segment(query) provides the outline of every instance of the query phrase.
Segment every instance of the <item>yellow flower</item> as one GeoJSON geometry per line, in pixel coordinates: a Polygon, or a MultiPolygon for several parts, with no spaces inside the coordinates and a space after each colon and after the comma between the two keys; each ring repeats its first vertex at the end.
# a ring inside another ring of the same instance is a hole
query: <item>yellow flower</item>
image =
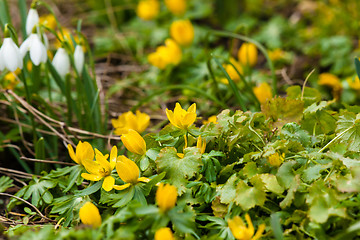
{"type": "Polygon", "coordinates": [[[114,133],[118,135],[122,135],[122,134],[127,132],[130,129],[132,129],[138,132],[138,133],[142,133],[149,126],[150,122],[150,117],[148,114],[140,112],[141,111],[137,110],[136,115],[132,112],[130,111],[122,114],[117,118],[119,119],[113,119],[111,120],[112,124],[115,129],[114,133]]]}
{"type": "Polygon", "coordinates": [[[210,123],[218,124],[217,120],[217,116],[215,115],[213,115],[209,117],[208,120],[205,120],[201,123],[203,123],[203,125],[210,123]]]}
{"type": "Polygon", "coordinates": [[[206,141],[201,138],[201,136],[199,136],[197,141],[197,145],[196,147],[200,149],[200,153],[203,154],[205,152],[206,148],[206,141]]]}
{"type": "Polygon", "coordinates": [[[156,200],[157,204],[162,212],[165,212],[171,209],[175,206],[177,198],[177,191],[176,187],[169,184],[165,184],[165,186],[162,182],[158,187],[156,194],[156,200]]]}
{"type": "Polygon", "coordinates": [[[109,156],[108,154],[104,156],[99,150],[95,149],[95,157],[96,161],[94,161],[86,159],[82,162],[85,168],[89,173],[82,173],[81,175],[84,179],[92,181],[99,181],[103,179],[105,179],[103,181],[102,188],[106,191],[110,191],[114,188],[115,180],[111,175],[112,170],[115,168],[117,156],[117,148],[115,145],[111,150],[109,162],[107,159],[109,156]]]}
{"type": "Polygon", "coordinates": [[[356,76],[355,79],[350,77],[346,79],[350,87],[351,88],[357,91],[359,91],[360,89],[360,81],[358,76],[356,76]]]}
{"type": "Polygon", "coordinates": [[[50,29],[55,29],[57,25],[57,23],[54,15],[52,14],[46,14],[48,15],[44,15],[40,17],[39,22],[43,25],[50,29]]]}
{"type": "Polygon", "coordinates": [[[319,75],[319,79],[318,84],[321,85],[330,87],[332,89],[332,93],[335,99],[339,99],[341,94],[342,88],[341,82],[339,78],[336,76],[330,73],[323,73],[319,75]]]}
{"type": "Polygon", "coordinates": [[[131,129],[129,129],[127,133],[123,134],[122,133],[121,139],[126,148],[131,152],[140,155],[144,155],[146,152],[146,145],[145,141],[138,132],[135,131],[131,129]]]}
{"type": "Polygon", "coordinates": [[[239,216],[235,216],[233,219],[229,219],[228,221],[228,225],[234,237],[238,240],[255,240],[260,238],[265,228],[265,224],[261,224],[258,229],[258,230],[254,236],[254,232],[255,233],[253,225],[250,216],[246,213],[245,218],[247,222],[248,226],[247,228],[243,221],[239,216]]]}
{"type": "Polygon", "coordinates": [[[161,228],[156,231],[155,234],[154,240],[173,240],[175,239],[172,232],[170,228],[166,227],[162,228],[161,228]]]}
{"type": "Polygon", "coordinates": [[[69,144],[68,145],[68,151],[71,158],[74,161],[78,164],[83,166],[83,162],[86,160],[92,161],[94,158],[94,151],[91,145],[87,142],[81,142],[80,140],[76,148],[76,155],[75,153],[72,146],[69,144]]]}
{"type": "MultiPolygon", "coordinates": [[[[74,44],[71,37],[71,30],[66,28],[62,28],[62,35],[60,31],[57,32],[57,34],[59,38],[55,43],[55,46],[57,49],[62,47],[62,42],[67,42],[69,43],[72,50],[74,50],[75,49],[74,44]]],[[[73,37],[76,42],[79,42],[79,39],[77,35],[73,36],[73,37]]]]}
{"type": "Polygon", "coordinates": [[[177,20],[172,23],[170,29],[170,34],[171,36],[179,45],[186,46],[190,45],[193,41],[194,37],[194,29],[192,23],[188,20],[177,20]]]}
{"type": "Polygon", "coordinates": [[[258,51],[256,47],[253,43],[243,43],[239,50],[238,51],[238,59],[241,64],[245,66],[252,66],[256,65],[257,61],[257,59],[258,51]]]}
{"type": "Polygon", "coordinates": [[[156,18],[159,13],[160,8],[160,4],[158,0],[142,0],[138,3],[136,11],[138,16],[139,17],[144,20],[151,20],[155,18],[156,18]]]}
{"type": "Polygon", "coordinates": [[[6,74],[3,79],[4,83],[3,85],[5,89],[8,89],[13,90],[18,83],[19,83],[18,78],[15,72],[10,72],[6,74]]]}
{"type": "MultiPolygon", "coordinates": [[[[240,75],[237,73],[243,74],[243,69],[239,62],[237,62],[234,58],[230,58],[230,62],[234,65],[228,64],[224,64],[224,67],[229,76],[233,81],[237,82],[241,80],[240,75]],[[234,67],[235,65],[235,69],[234,67]]],[[[228,84],[228,80],[225,78],[221,79],[221,80],[224,84],[228,84]]]]}
{"type": "Polygon", "coordinates": [[[269,58],[273,61],[277,61],[283,58],[284,58],[284,54],[285,54],[283,50],[282,52],[282,50],[278,48],[273,50],[268,51],[269,58]]]}
{"type": "Polygon", "coordinates": [[[95,228],[100,226],[102,221],[101,218],[98,208],[92,203],[91,202],[87,202],[80,208],[79,215],[81,220],[83,224],[93,226],[91,227],[95,228]]]}
{"type": "Polygon", "coordinates": [[[171,12],[175,15],[179,16],[184,14],[186,10],[186,0],[165,0],[165,4],[166,6],[169,10],[171,12]]]}
{"type": "Polygon", "coordinates": [[[277,152],[273,154],[268,157],[268,161],[270,165],[277,167],[279,167],[284,160],[285,158],[285,153],[284,153],[281,155],[277,152]]]}
{"type": "Polygon", "coordinates": [[[272,95],[271,88],[265,81],[258,86],[253,88],[254,93],[258,100],[259,100],[260,104],[264,104],[267,100],[272,98],[272,95]]]}
{"type": "Polygon", "coordinates": [[[176,65],[180,63],[182,57],[182,53],[180,48],[176,42],[174,40],[170,39],[166,39],[165,42],[165,46],[159,46],[154,53],[149,54],[148,56],[148,60],[150,64],[159,68],[159,69],[163,69],[167,66],[171,64],[176,65]]]}
{"type": "Polygon", "coordinates": [[[139,182],[149,182],[150,180],[149,178],[143,177],[139,177],[140,173],[140,171],[138,167],[135,162],[126,157],[122,155],[117,158],[116,166],[116,170],[119,176],[126,184],[119,186],[115,185],[114,188],[117,190],[122,190],[127,188],[138,183],[139,182]]]}
{"type": "Polygon", "coordinates": [[[170,110],[166,109],[166,114],[171,124],[178,128],[182,129],[186,129],[191,125],[193,124],[196,119],[197,115],[196,114],[196,104],[194,103],[185,111],[178,102],[175,107],[174,112],[170,110]]]}

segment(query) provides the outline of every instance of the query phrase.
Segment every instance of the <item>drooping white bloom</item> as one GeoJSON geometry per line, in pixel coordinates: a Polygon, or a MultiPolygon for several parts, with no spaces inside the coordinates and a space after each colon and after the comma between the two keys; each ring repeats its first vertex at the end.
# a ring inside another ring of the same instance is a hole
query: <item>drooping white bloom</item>
{"type": "Polygon", "coordinates": [[[5,68],[12,72],[18,69],[18,68],[22,69],[23,65],[23,61],[21,57],[19,48],[17,46],[14,42],[10,37],[8,37],[4,39],[3,44],[0,50],[0,64],[1,66],[1,62],[5,68]]]}
{"type": "Polygon", "coordinates": [[[53,59],[52,63],[54,67],[59,74],[60,76],[65,77],[70,71],[70,60],[68,55],[65,49],[63,48],[59,48],[56,53],[53,59]]]}
{"type": "Polygon", "coordinates": [[[38,34],[34,33],[32,33],[22,44],[20,48],[20,53],[22,58],[24,58],[24,57],[29,50],[30,54],[30,58],[34,65],[38,66],[41,63],[45,63],[47,60],[47,51],[46,46],[42,43],[38,34]]]}
{"type": "Polygon", "coordinates": [[[74,61],[75,67],[77,71],[81,76],[82,72],[84,64],[85,58],[83,49],[81,45],[77,45],[74,52],[74,61]]]}
{"type": "Polygon", "coordinates": [[[39,23],[39,16],[37,10],[33,8],[30,8],[30,9],[27,16],[26,23],[26,32],[28,35],[31,34],[33,29],[35,25],[39,23]]]}
{"type": "Polygon", "coordinates": [[[0,50],[0,71],[3,71],[5,68],[5,64],[3,59],[1,55],[1,48],[0,50]]]}

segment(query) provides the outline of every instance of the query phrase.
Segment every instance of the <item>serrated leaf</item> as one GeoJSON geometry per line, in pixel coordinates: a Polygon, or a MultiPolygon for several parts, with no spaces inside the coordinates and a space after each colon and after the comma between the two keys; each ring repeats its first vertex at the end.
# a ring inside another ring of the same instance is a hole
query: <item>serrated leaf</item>
{"type": "Polygon", "coordinates": [[[340,142],[347,144],[347,146],[348,150],[353,151],[358,151],[360,148],[360,114],[355,115],[354,113],[350,112],[346,112],[340,116],[338,122],[337,120],[337,125],[336,132],[340,142]]]}
{"type": "Polygon", "coordinates": [[[290,187],[295,176],[295,175],[292,168],[297,163],[294,161],[288,161],[290,162],[285,162],[280,166],[276,175],[278,179],[278,182],[287,189],[290,188],[290,187]]]}
{"type": "Polygon", "coordinates": [[[333,164],[329,164],[323,165],[319,164],[310,167],[304,170],[302,173],[301,179],[306,182],[311,182],[321,177],[321,171],[325,170],[326,169],[331,167],[332,165],[333,164]]]}
{"type": "Polygon", "coordinates": [[[299,122],[303,116],[304,102],[300,100],[293,99],[289,99],[277,97],[272,99],[261,106],[262,111],[267,117],[272,119],[274,127],[280,127],[287,123],[294,122],[299,122]]]}
{"type": "Polygon", "coordinates": [[[286,197],[279,204],[281,208],[285,208],[291,205],[291,204],[294,199],[295,193],[297,190],[300,184],[300,177],[301,176],[297,175],[289,182],[289,186],[290,184],[286,197]]]}
{"type": "Polygon", "coordinates": [[[265,189],[271,192],[278,194],[282,194],[284,190],[284,188],[283,187],[279,185],[278,181],[275,175],[271,174],[259,174],[259,176],[263,183],[265,187],[265,189]]]}
{"type": "Polygon", "coordinates": [[[280,136],[284,139],[289,140],[300,142],[304,147],[309,146],[311,143],[311,138],[308,132],[301,129],[300,125],[299,125],[295,123],[287,123],[282,127],[280,136]]]}
{"type": "Polygon", "coordinates": [[[184,157],[180,159],[177,155],[177,150],[172,147],[164,147],[160,152],[156,162],[159,172],[166,172],[166,176],[170,183],[177,187],[178,193],[180,196],[185,191],[188,180],[195,176],[197,172],[199,172],[201,165],[202,165],[201,156],[199,149],[195,147],[186,148],[184,151],[184,157]]]}

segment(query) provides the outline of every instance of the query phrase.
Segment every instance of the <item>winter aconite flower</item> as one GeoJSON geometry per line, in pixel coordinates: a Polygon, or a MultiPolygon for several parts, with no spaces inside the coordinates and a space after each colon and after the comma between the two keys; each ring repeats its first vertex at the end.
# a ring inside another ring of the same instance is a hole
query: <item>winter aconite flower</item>
{"type": "Polygon", "coordinates": [[[285,158],[285,153],[281,154],[281,155],[277,152],[273,154],[268,157],[268,161],[270,165],[277,167],[279,167],[281,165],[285,158]]]}
{"type": "Polygon", "coordinates": [[[144,20],[151,20],[155,18],[159,13],[160,8],[160,4],[158,0],[140,0],[140,2],[138,3],[136,11],[138,16],[139,17],[144,20]]]}
{"type": "Polygon", "coordinates": [[[350,77],[346,79],[351,89],[358,91],[360,90],[360,82],[359,77],[355,76],[357,77],[352,78],[350,77]]]}
{"type": "Polygon", "coordinates": [[[330,73],[323,73],[319,75],[319,79],[318,84],[321,85],[329,87],[332,89],[332,93],[334,98],[337,99],[339,99],[341,94],[342,89],[342,85],[340,79],[336,76],[330,73]]]}
{"type": "MultiPolygon", "coordinates": [[[[233,58],[229,58],[231,59],[229,60],[231,64],[224,64],[224,67],[230,78],[235,82],[239,82],[241,79],[240,75],[238,74],[243,74],[243,68],[241,64],[233,58]]],[[[224,84],[228,84],[228,80],[225,78],[221,79],[221,80],[224,84]]]]}
{"type": "Polygon", "coordinates": [[[215,115],[210,116],[207,120],[205,120],[201,123],[203,123],[203,125],[210,123],[218,124],[217,120],[217,116],[215,115]]]}
{"type": "Polygon", "coordinates": [[[55,29],[57,25],[56,19],[54,15],[52,14],[49,14],[41,16],[39,20],[40,24],[41,24],[50,29],[55,29]]]}
{"type": "Polygon", "coordinates": [[[116,170],[119,176],[125,183],[124,185],[119,186],[115,185],[114,188],[117,190],[123,190],[131,186],[131,185],[135,185],[139,182],[148,182],[151,180],[148,178],[144,177],[140,177],[140,171],[138,167],[135,162],[126,157],[122,155],[117,158],[116,166],[116,170]]]}
{"type": "Polygon", "coordinates": [[[4,40],[2,45],[0,49],[0,71],[4,70],[4,68],[5,68],[12,72],[16,71],[18,69],[22,69],[23,67],[23,61],[21,57],[19,48],[18,47],[15,43],[12,38],[8,37],[7,36],[4,40]]]}
{"type": "Polygon", "coordinates": [[[188,109],[189,110],[184,110],[179,103],[176,103],[176,105],[174,111],[173,111],[166,109],[166,114],[171,124],[176,127],[182,129],[186,129],[191,125],[193,124],[196,119],[197,115],[196,114],[196,105],[195,103],[191,105],[188,109]]]}
{"type": "Polygon", "coordinates": [[[80,209],[79,214],[81,221],[83,224],[93,226],[91,227],[95,228],[100,226],[102,221],[101,218],[98,208],[92,203],[90,202],[86,202],[80,209]]]}
{"type": "Polygon", "coordinates": [[[173,240],[175,239],[172,232],[170,228],[166,227],[158,229],[155,233],[154,240],[173,240]]]}
{"type": "Polygon", "coordinates": [[[243,221],[239,216],[235,216],[233,219],[229,219],[228,221],[228,225],[234,237],[238,240],[255,240],[260,238],[265,228],[265,224],[261,224],[258,229],[258,230],[254,236],[255,231],[250,217],[247,213],[245,217],[248,226],[247,228],[245,224],[243,221]]]}
{"type": "Polygon", "coordinates": [[[91,145],[87,142],[82,142],[80,140],[76,148],[76,154],[73,149],[73,148],[69,143],[68,146],[68,151],[70,156],[73,161],[80,165],[83,165],[83,161],[86,160],[92,161],[94,158],[94,151],[91,145]]]}
{"type": "Polygon", "coordinates": [[[60,76],[65,77],[70,71],[70,60],[68,55],[65,49],[63,48],[59,48],[56,53],[53,59],[52,63],[54,67],[59,74],[60,76]]]}
{"type": "Polygon", "coordinates": [[[10,72],[5,75],[3,79],[2,85],[5,89],[9,89],[11,90],[15,88],[15,87],[19,82],[18,78],[16,74],[16,70],[15,72],[10,72]]]}
{"type": "Polygon", "coordinates": [[[37,66],[41,63],[45,63],[47,60],[47,49],[45,45],[41,40],[39,35],[36,33],[32,33],[22,44],[20,48],[20,54],[23,59],[28,51],[30,52],[30,58],[32,62],[35,66],[37,66]]]}
{"type": "Polygon", "coordinates": [[[94,161],[86,159],[82,162],[85,168],[89,173],[82,173],[81,175],[84,179],[92,181],[99,181],[103,179],[105,179],[103,181],[102,188],[106,191],[110,191],[114,188],[115,180],[111,175],[112,170],[115,168],[117,156],[117,148],[115,145],[111,150],[109,162],[108,160],[107,162],[108,154],[104,156],[99,150],[95,149],[95,157],[96,161],[94,161]]]}
{"type": "Polygon", "coordinates": [[[161,183],[160,184],[158,187],[156,194],[156,200],[157,204],[162,212],[165,212],[171,209],[175,206],[177,198],[177,190],[175,186],[169,184],[165,184],[161,183]]]}
{"type": "Polygon", "coordinates": [[[272,95],[271,88],[265,81],[258,86],[253,88],[254,93],[256,97],[260,103],[260,104],[264,104],[267,100],[272,98],[272,95]]]}
{"type": "Polygon", "coordinates": [[[129,129],[133,129],[139,133],[141,133],[149,126],[150,122],[150,117],[148,114],[140,112],[141,111],[137,110],[135,115],[134,113],[130,111],[122,114],[117,118],[119,119],[113,119],[111,120],[112,124],[115,129],[114,133],[118,135],[122,135],[122,134],[127,132],[129,129]]]}
{"type": "Polygon", "coordinates": [[[177,20],[172,23],[170,29],[170,34],[171,36],[179,45],[186,46],[190,45],[193,41],[194,37],[194,29],[192,23],[188,20],[177,20]]]}
{"type": "Polygon", "coordinates": [[[81,75],[83,70],[85,58],[85,56],[83,48],[81,45],[77,45],[74,52],[74,60],[75,68],[79,74],[80,75],[81,75]]]}
{"type": "Polygon", "coordinates": [[[37,10],[34,8],[30,8],[30,9],[27,16],[26,23],[26,32],[28,35],[32,33],[33,29],[35,26],[35,25],[39,23],[39,16],[37,10]]]}
{"type": "Polygon", "coordinates": [[[166,6],[169,10],[171,12],[175,15],[180,16],[184,14],[186,10],[186,0],[165,0],[165,4],[166,6]]]}
{"type": "Polygon", "coordinates": [[[144,155],[146,152],[146,145],[145,141],[142,137],[137,131],[130,129],[129,128],[128,132],[121,135],[121,139],[126,148],[131,152],[140,155],[144,155]]]}
{"type": "Polygon", "coordinates": [[[182,56],[182,52],[180,48],[176,42],[174,40],[170,39],[166,39],[165,42],[165,46],[159,46],[154,53],[149,54],[148,57],[148,61],[154,66],[158,67],[159,69],[163,69],[172,64],[172,65],[176,65],[180,63],[182,56]]]}
{"type": "Polygon", "coordinates": [[[252,66],[256,65],[257,61],[257,59],[258,51],[256,47],[253,43],[243,43],[239,50],[238,51],[238,59],[241,64],[245,66],[252,66]]]}

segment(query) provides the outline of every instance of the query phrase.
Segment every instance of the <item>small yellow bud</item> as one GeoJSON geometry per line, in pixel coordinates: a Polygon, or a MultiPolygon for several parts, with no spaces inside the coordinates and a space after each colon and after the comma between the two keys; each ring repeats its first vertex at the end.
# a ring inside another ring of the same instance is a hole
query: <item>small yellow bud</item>
{"type": "Polygon", "coordinates": [[[156,18],[159,13],[160,8],[160,4],[158,0],[142,0],[138,3],[137,8],[137,10],[136,10],[138,17],[139,17],[144,20],[151,20],[155,18],[156,18]]]}
{"type": "Polygon", "coordinates": [[[279,167],[282,163],[283,162],[285,157],[285,153],[284,152],[281,156],[277,151],[276,153],[269,156],[268,159],[269,164],[275,167],[279,167]]]}
{"type": "Polygon", "coordinates": [[[156,201],[159,207],[162,212],[165,212],[171,209],[175,206],[177,198],[177,191],[176,187],[169,184],[166,184],[160,183],[156,193],[156,201]]]}
{"type": "Polygon", "coordinates": [[[138,132],[135,131],[131,129],[129,129],[127,133],[121,135],[121,139],[126,148],[131,152],[140,155],[144,155],[146,152],[146,145],[145,141],[138,132]]]}
{"type": "Polygon", "coordinates": [[[156,50],[156,51],[148,55],[148,60],[150,64],[159,68],[159,69],[163,69],[172,64],[172,65],[176,65],[180,63],[182,56],[182,52],[180,48],[176,42],[174,40],[170,39],[166,39],[165,42],[165,46],[159,46],[156,50]]]}
{"type": "Polygon", "coordinates": [[[342,89],[342,85],[340,79],[336,76],[330,73],[323,73],[319,75],[319,79],[318,84],[321,85],[330,87],[332,90],[333,97],[336,99],[339,99],[341,94],[342,89]]]}
{"type": "Polygon", "coordinates": [[[155,233],[155,235],[154,239],[157,240],[173,240],[175,239],[172,232],[170,228],[166,227],[158,229],[155,233]]]}
{"type": "Polygon", "coordinates": [[[171,12],[175,15],[180,16],[184,14],[186,10],[186,0],[165,0],[165,4],[166,6],[169,10],[171,12]]]}
{"type": "Polygon", "coordinates": [[[254,93],[257,99],[259,100],[260,104],[264,104],[267,100],[272,98],[272,95],[271,88],[265,81],[258,86],[253,88],[254,93]]]}
{"type": "Polygon", "coordinates": [[[116,165],[116,170],[120,178],[126,183],[136,184],[138,181],[139,176],[140,172],[138,167],[135,162],[126,157],[122,155],[118,157],[116,165]]]}
{"type": "Polygon", "coordinates": [[[257,50],[256,46],[252,43],[243,43],[238,52],[238,59],[241,64],[245,66],[252,66],[256,65],[257,61],[258,50],[257,50]]]}
{"type": "Polygon", "coordinates": [[[192,23],[188,20],[177,20],[172,23],[170,29],[170,34],[171,36],[179,45],[186,46],[190,45],[193,41],[194,37],[194,29],[192,23]]]}
{"type": "Polygon", "coordinates": [[[100,226],[102,221],[101,218],[98,208],[92,203],[91,202],[87,202],[80,208],[79,215],[81,220],[83,224],[93,226],[91,227],[95,228],[100,226]]]}

